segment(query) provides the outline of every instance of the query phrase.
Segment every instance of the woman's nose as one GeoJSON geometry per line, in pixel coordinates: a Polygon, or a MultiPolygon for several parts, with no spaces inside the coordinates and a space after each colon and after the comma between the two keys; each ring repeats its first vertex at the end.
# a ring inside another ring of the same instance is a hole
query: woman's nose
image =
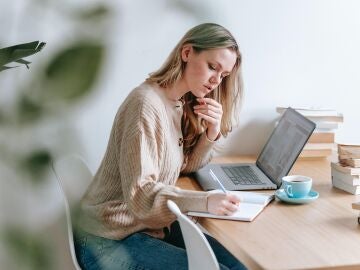
{"type": "Polygon", "coordinates": [[[220,84],[221,80],[221,79],[220,75],[215,75],[210,78],[210,82],[214,84],[220,84]]]}

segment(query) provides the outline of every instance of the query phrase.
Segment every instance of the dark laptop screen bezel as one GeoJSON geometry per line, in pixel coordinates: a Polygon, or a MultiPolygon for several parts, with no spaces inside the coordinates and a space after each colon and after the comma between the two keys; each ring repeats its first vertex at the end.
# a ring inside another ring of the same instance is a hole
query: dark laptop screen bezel
{"type": "Polygon", "coordinates": [[[279,121],[279,123],[284,120],[283,119],[287,117],[287,115],[291,113],[296,115],[306,121],[311,125],[312,125],[312,129],[301,148],[296,155],[295,160],[291,161],[291,165],[288,169],[284,175],[280,175],[278,179],[273,179],[273,177],[269,175],[266,171],[262,166],[260,161],[259,160],[264,151],[267,147],[279,124],[275,127],[266,143],[263,148],[256,161],[256,165],[273,183],[277,185],[278,189],[281,185],[282,177],[286,176],[289,172],[293,166],[301,152],[316,127],[316,124],[295,110],[290,107],[289,106],[283,114],[279,121]]]}

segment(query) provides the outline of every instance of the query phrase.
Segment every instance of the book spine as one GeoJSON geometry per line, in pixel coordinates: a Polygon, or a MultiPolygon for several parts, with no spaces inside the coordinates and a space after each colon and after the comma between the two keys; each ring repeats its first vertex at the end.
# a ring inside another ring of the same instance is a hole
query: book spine
{"type": "Polygon", "coordinates": [[[354,168],[347,166],[342,166],[338,163],[331,162],[331,167],[333,167],[337,170],[342,172],[346,174],[355,175],[360,175],[360,168],[354,168]]]}
{"type": "MultiPolygon", "coordinates": [[[[325,109],[317,108],[319,109],[313,108],[301,108],[291,107],[295,110],[305,116],[322,117],[320,116],[331,117],[339,117],[343,118],[343,115],[335,110],[333,109],[325,109]]],[[[276,107],[276,112],[280,114],[281,114],[288,108],[286,107],[276,107]]]]}
{"type": "Polygon", "coordinates": [[[336,148],[335,144],[331,143],[306,143],[304,147],[304,149],[309,150],[322,150],[324,149],[329,150],[336,150],[336,148]]]}
{"type": "Polygon", "coordinates": [[[359,148],[353,147],[347,147],[340,145],[338,145],[338,153],[341,155],[346,155],[353,158],[360,158],[360,146],[359,148]]]}
{"type": "Polygon", "coordinates": [[[360,159],[360,155],[348,154],[340,154],[338,151],[339,155],[339,158],[342,159],[360,159]]]}
{"type": "Polygon", "coordinates": [[[345,165],[343,166],[348,166],[356,168],[360,168],[360,159],[351,159],[353,158],[344,159],[339,156],[339,160],[340,164],[345,165]]]}
{"type": "Polygon", "coordinates": [[[300,154],[299,157],[305,158],[306,157],[327,157],[331,155],[332,154],[332,150],[330,149],[303,149],[300,154]]]}
{"type": "Polygon", "coordinates": [[[303,115],[306,117],[310,120],[316,122],[321,122],[319,121],[327,122],[331,122],[342,123],[343,121],[343,117],[342,115],[334,116],[330,116],[312,115],[303,115]]]}
{"type": "Polygon", "coordinates": [[[332,182],[333,186],[339,189],[343,190],[352,194],[356,195],[360,194],[360,186],[352,186],[347,184],[336,178],[332,176],[332,182]]]}
{"type": "Polygon", "coordinates": [[[308,143],[334,143],[335,141],[335,133],[333,132],[323,132],[325,133],[319,132],[314,132],[310,137],[308,141],[308,143]]]}
{"type": "Polygon", "coordinates": [[[360,210],[360,202],[354,202],[356,203],[352,203],[352,208],[355,209],[360,210]]]}
{"type": "Polygon", "coordinates": [[[349,185],[354,186],[360,185],[360,176],[353,176],[349,174],[346,174],[336,170],[333,166],[331,169],[331,175],[337,179],[349,185]]]}
{"type": "Polygon", "coordinates": [[[313,121],[316,125],[316,129],[319,130],[333,130],[338,128],[338,123],[334,122],[327,122],[317,121],[313,121]]]}

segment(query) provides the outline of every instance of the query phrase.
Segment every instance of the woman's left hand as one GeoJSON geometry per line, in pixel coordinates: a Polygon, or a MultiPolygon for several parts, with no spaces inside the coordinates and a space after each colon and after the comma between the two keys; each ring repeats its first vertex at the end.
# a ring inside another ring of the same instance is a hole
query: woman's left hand
{"type": "Polygon", "coordinates": [[[200,118],[204,119],[207,123],[208,128],[207,129],[207,135],[208,139],[213,141],[216,140],[220,132],[222,115],[223,114],[222,105],[215,100],[210,98],[197,98],[197,100],[199,104],[195,106],[194,107],[194,113],[196,113],[200,118]]]}

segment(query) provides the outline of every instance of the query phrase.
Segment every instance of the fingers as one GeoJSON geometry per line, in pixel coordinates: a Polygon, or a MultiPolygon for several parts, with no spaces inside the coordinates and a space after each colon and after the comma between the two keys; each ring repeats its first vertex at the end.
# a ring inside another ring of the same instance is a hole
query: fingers
{"type": "Polygon", "coordinates": [[[197,100],[201,103],[198,105],[194,106],[194,112],[201,118],[207,121],[213,125],[218,125],[221,121],[222,115],[223,113],[221,104],[214,100],[209,98],[202,98],[204,99],[199,99],[197,100]]]}
{"type": "Polygon", "coordinates": [[[193,107],[194,111],[194,112],[198,117],[198,119],[202,119],[206,121],[207,123],[207,128],[206,132],[207,136],[208,139],[213,141],[220,137],[219,136],[221,129],[221,121],[223,113],[222,106],[222,105],[215,100],[211,98],[197,98],[197,100],[199,104],[193,107]]]}
{"type": "Polygon", "coordinates": [[[209,212],[213,214],[220,215],[232,215],[236,210],[237,212],[239,201],[240,201],[238,197],[237,197],[232,194],[218,193],[211,193],[208,198],[208,203],[207,207],[209,212]]]}
{"type": "Polygon", "coordinates": [[[227,211],[234,212],[237,210],[238,206],[236,204],[229,202],[231,201],[224,200],[223,203],[224,210],[225,208],[227,211]]]}
{"type": "Polygon", "coordinates": [[[223,215],[231,215],[235,212],[237,211],[239,203],[240,203],[240,198],[233,194],[226,194],[226,197],[221,202],[221,207],[220,207],[223,213],[223,215]]]}
{"type": "Polygon", "coordinates": [[[234,204],[229,202],[230,201],[222,200],[216,211],[218,215],[231,215],[237,210],[238,206],[234,204]]]}
{"type": "Polygon", "coordinates": [[[221,107],[221,104],[219,103],[215,100],[211,98],[197,98],[197,101],[201,104],[209,104],[214,106],[215,107],[221,107]]]}
{"type": "Polygon", "coordinates": [[[197,112],[197,115],[201,118],[214,125],[218,124],[220,119],[222,118],[216,118],[208,115],[202,114],[204,113],[197,112]]]}
{"type": "Polygon", "coordinates": [[[231,194],[227,194],[226,198],[230,201],[229,202],[233,203],[231,204],[239,205],[240,201],[241,203],[241,197],[240,199],[237,195],[231,194]]]}
{"type": "Polygon", "coordinates": [[[194,109],[202,109],[211,110],[218,113],[222,114],[222,105],[215,100],[210,98],[198,98],[197,100],[199,104],[195,106],[194,105],[194,109]]]}
{"type": "Polygon", "coordinates": [[[220,107],[216,107],[212,105],[208,104],[203,104],[201,105],[197,105],[193,107],[195,111],[198,111],[204,113],[208,113],[212,112],[216,114],[222,114],[222,108],[220,107]]]}
{"type": "Polygon", "coordinates": [[[219,215],[228,216],[232,215],[234,211],[231,211],[226,208],[218,208],[218,210],[216,214],[219,215]]]}

